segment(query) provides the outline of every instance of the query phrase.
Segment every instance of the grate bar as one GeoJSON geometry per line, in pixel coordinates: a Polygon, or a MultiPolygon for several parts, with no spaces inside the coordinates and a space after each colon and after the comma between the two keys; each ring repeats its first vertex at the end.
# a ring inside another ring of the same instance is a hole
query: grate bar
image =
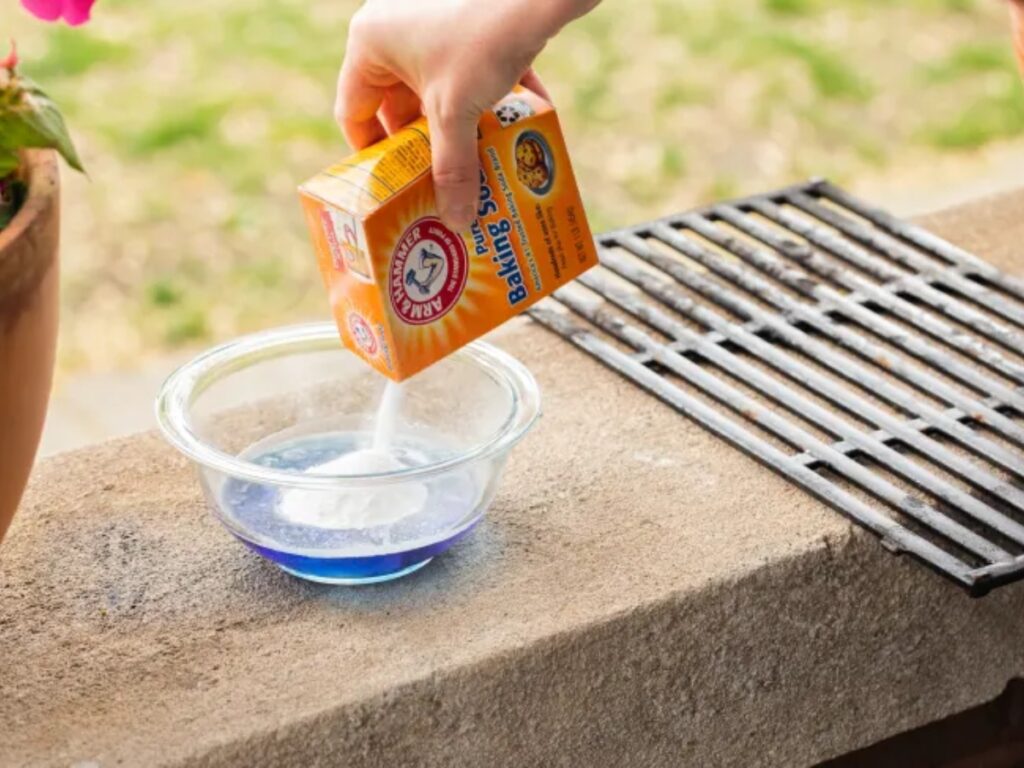
{"type": "MultiPolygon", "coordinates": [[[[1014,345],[1019,337],[1024,345],[1024,338],[1002,326],[997,327],[985,317],[933,289],[916,276],[898,273],[890,275],[890,291],[871,284],[852,272],[827,261],[816,254],[807,245],[773,239],[780,243],[781,251],[787,256],[801,261],[818,273],[852,291],[860,291],[889,311],[935,338],[975,358],[991,369],[1016,380],[1024,382],[1024,367],[1014,364],[990,345],[955,330],[891,290],[895,287],[964,323],[977,332],[1012,350],[1022,348],[1014,345]]],[[[795,217],[769,203],[757,203],[756,210],[774,221],[790,226],[810,242],[829,252],[846,259],[856,252],[849,244],[818,227],[808,226],[795,217]]]]}
{"type": "MultiPolygon", "coordinates": [[[[672,350],[684,355],[693,352],[693,348],[689,345],[678,341],[668,345],[672,350]]],[[[634,354],[633,358],[642,364],[648,364],[653,361],[653,357],[649,353],[640,351],[634,354]]],[[[765,329],[758,323],[752,321],[744,325],[745,329],[752,333],[762,333],[765,329]]],[[[720,343],[725,341],[725,337],[720,334],[711,331],[708,336],[711,341],[715,343],[720,343]]]]}
{"type": "MultiPolygon", "coordinates": [[[[906,365],[860,335],[834,323],[825,312],[794,301],[769,283],[741,270],[722,270],[727,279],[808,325],[823,335],[926,392],[990,423],[1012,440],[1024,446],[1024,430],[978,400],[967,396],[916,366],[906,365]]],[[[830,290],[819,290],[818,284],[802,271],[788,266],[767,252],[731,237],[699,214],[681,217],[681,221],[717,245],[756,267],[784,285],[839,311],[849,302],[861,303],[867,297],[841,296],[830,290]]],[[[870,391],[883,395],[890,404],[911,413],[919,410],[920,399],[909,396],[857,366],[855,383],[870,391]]],[[[714,213],[750,236],[771,246],[782,245],[765,228],[744,219],[738,211],[728,206],[716,206],[714,213]]],[[[814,356],[824,352],[833,363],[838,359],[823,344],[815,344],[807,336],[800,336],[800,343],[812,342],[814,356]]],[[[838,365],[829,365],[840,377],[849,378],[844,371],[851,364],[844,360],[838,365]]],[[[1019,462],[1018,457],[998,459],[1013,471],[1019,462]]],[[[960,437],[970,437],[971,431],[947,424],[960,437]]],[[[675,236],[671,243],[678,249],[689,242],[675,236]]],[[[986,446],[985,455],[992,459],[991,446],[986,446]]]]}
{"type": "MultiPolygon", "coordinates": [[[[933,429],[932,425],[924,419],[919,418],[906,422],[905,428],[916,431],[925,432],[933,429]]],[[[944,412],[944,417],[960,422],[970,421],[973,417],[956,408],[951,408],[944,412]]],[[[887,443],[899,441],[899,438],[881,428],[871,434],[875,439],[887,443]]],[[[859,450],[856,446],[844,440],[835,443],[833,447],[840,452],[848,454],[854,453],[859,450]]],[[[818,460],[807,454],[800,454],[793,459],[809,466],[814,466],[818,460]]],[[[988,400],[987,404],[991,406],[994,402],[988,400]]]]}
{"type": "MultiPolygon", "coordinates": [[[[894,293],[887,291],[815,254],[808,245],[773,238],[787,256],[806,264],[822,275],[834,280],[850,290],[864,292],[886,309],[929,334],[1011,378],[1024,382],[1024,367],[1011,363],[998,351],[983,342],[957,331],[894,293]]],[[[904,284],[906,292],[964,322],[978,332],[1012,350],[1024,348],[1024,337],[994,323],[946,295],[934,290],[913,276],[896,272],[885,276],[887,282],[904,284]]],[[[754,203],[754,209],[771,220],[788,227],[811,243],[847,261],[852,261],[861,252],[842,239],[818,226],[809,225],[771,203],[754,203]]]]}
{"type": "MultiPolygon", "coordinates": [[[[892,433],[956,475],[1024,510],[1024,492],[1010,486],[975,464],[965,461],[921,432],[907,429],[905,425],[856,395],[844,391],[836,384],[762,340],[722,321],[720,317],[700,307],[666,282],[628,263],[615,253],[602,254],[605,266],[663,304],[722,334],[788,377],[848,411],[892,433]]],[[[956,487],[936,477],[883,444],[868,440],[866,435],[748,365],[736,360],[718,346],[708,344],[679,324],[648,306],[608,289],[593,275],[584,275],[579,282],[599,293],[667,335],[697,346],[698,352],[749,384],[813,422],[821,424],[834,435],[857,442],[859,448],[897,471],[912,483],[945,501],[958,506],[965,512],[1019,543],[1024,543],[1024,528],[956,487]]],[[[650,250],[637,238],[626,238],[624,244],[632,251],[650,250]]]]}
{"type": "MultiPolygon", "coordinates": [[[[760,335],[770,332],[762,323],[753,320],[744,324],[743,328],[753,334],[760,335]]],[[[674,350],[686,354],[693,351],[690,347],[680,342],[674,342],[668,346],[674,350]]],[[[646,364],[652,362],[653,358],[649,353],[643,352],[637,352],[633,356],[637,361],[646,364]]],[[[711,331],[706,334],[707,339],[719,344],[727,339],[717,332],[711,331]]],[[[850,300],[858,302],[862,302],[868,300],[865,298],[851,295],[850,300]]]]}
{"type": "Polygon", "coordinates": [[[698,365],[669,351],[648,335],[626,324],[599,306],[605,302],[584,301],[569,291],[562,290],[555,293],[555,298],[578,314],[635,349],[647,349],[653,353],[657,362],[742,416],[758,424],[791,445],[797,446],[821,459],[834,469],[876,497],[887,502],[909,517],[928,526],[967,551],[990,562],[1007,561],[1013,557],[1002,548],[946,516],[917,497],[908,494],[855,461],[839,453],[804,430],[794,425],[722,381],[698,365]]]}
{"type": "Polygon", "coordinates": [[[788,456],[715,410],[606,342],[593,333],[546,307],[545,302],[530,309],[530,315],[540,323],[632,381],[713,433],[780,474],[794,480],[818,498],[873,532],[893,551],[910,553],[941,573],[974,590],[983,590],[998,577],[994,574],[979,580],[977,569],[901,525],[822,476],[804,466],[794,464],[788,456]]]}
{"type": "MultiPolygon", "coordinates": [[[[736,378],[809,421],[817,423],[832,435],[850,441],[866,454],[891,467],[899,474],[919,488],[929,492],[941,500],[957,506],[971,516],[1019,544],[1024,543],[1024,527],[997,512],[978,500],[927,471],[881,442],[851,426],[846,422],[739,359],[719,346],[710,343],[689,331],[686,327],[651,306],[609,286],[601,278],[585,274],[579,279],[582,284],[663,333],[694,345],[699,353],[736,378]]],[[[826,381],[815,380],[813,372],[800,370],[798,365],[776,360],[772,362],[793,378],[815,389],[824,395],[831,385],[826,381]]],[[[765,342],[746,347],[755,354],[767,351],[759,348],[765,342]]],[[[651,284],[651,295],[662,292],[651,284]]],[[[667,293],[670,297],[672,289],[666,284],[667,293]]],[[[1024,509],[1024,503],[1018,499],[1019,506],[1024,509]]],[[[669,306],[678,309],[673,301],[669,306]]]]}
{"type": "MultiPolygon", "coordinates": [[[[856,242],[884,254],[890,259],[917,274],[944,285],[1020,326],[1024,326],[1024,311],[1007,303],[1001,296],[966,278],[955,270],[936,269],[930,260],[899,242],[890,240],[886,234],[860,225],[837,211],[826,207],[803,192],[794,192],[783,199],[810,215],[843,233],[856,242]]],[[[1007,336],[1003,343],[1009,342],[1011,334],[1016,336],[1018,349],[1022,343],[1020,335],[989,321],[980,314],[973,313],[976,318],[980,318],[978,331],[988,326],[988,334],[997,337],[1007,336]]],[[[941,300],[942,294],[934,292],[941,300]]],[[[864,258],[872,258],[864,253],[864,258]]]]}
{"type": "MultiPolygon", "coordinates": [[[[840,343],[934,396],[972,413],[980,413],[982,421],[992,424],[1014,441],[1024,445],[1024,430],[992,409],[988,411],[975,400],[961,395],[957,390],[919,368],[896,359],[861,335],[845,329],[837,328],[843,339],[840,343]]],[[[911,344],[903,330],[884,322],[880,318],[849,299],[829,291],[814,295],[840,309],[849,307],[849,311],[844,314],[893,344],[908,351],[911,344]]],[[[987,389],[990,396],[999,398],[1002,403],[1020,406],[1021,397],[1007,387],[950,359],[941,353],[933,356],[935,366],[974,390],[987,389]]],[[[738,213],[723,207],[715,210],[731,223],[771,247],[782,246],[781,241],[765,229],[754,223],[740,220],[738,213]]],[[[754,263],[769,264],[777,261],[773,256],[759,249],[750,248],[735,240],[732,245],[735,254],[754,263]]],[[[787,280],[780,275],[780,281],[787,280]]]]}
{"type": "MultiPolygon", "coordinates": [[[[848,359],[841,357],[794,326],[737,297],[733,300],[739,311],[749,314],[762,322],[783,341],[809,357],[818,361],[840,376],[879,396],[908,413],[929,419],[933,424],[978,453],[1013,472],[1022,472],[1020,458],[981,437],[955,420],[949,419],[936,409],[902,391],[848,359]]],[[[862,349],[868,344],[863,338],[833,323],[821,313],[791,300],[772,286],[748,272],[720,259],[666,227],[656,226],[651,233],[720,275],[840,341],[853,342],[858,353],[868,352],[869,360],[886,360],[883,350],[875,348],[862,349]]],[[[696,291],[703,293],[704,280],[671,259],[654,253],[639,238],[629,239],[622,239],[631,243],[631,252],[696,291]]],[[[955,390],[950,389],[954,404],[968,405],[967,412],[980,414],[995,424],[1005,422],[1010,433],[1018,433],[1024,444],[1024,431],[994,410],[985,408],[984,404],[955,394],[955,390]]],[[[722,239],[718,242],[743,258],[755,256],[739,244],[722,239]]],[[[695,217],[687,222],[707,236],[713,236],[695,217]]],[[[780,265],[769,270],[778,276],[789,269],[780,265]]],[[[889,368],[903,367],[899,361],[892,361],[889,368]]],[[[838,402],[839,407],[847,408],[845,402],[838,402]]]]}
{"type": "Polygon", "coordinates": [[[984,566],[973,571],[972,576],[988,583],[989,588],[1014,581],[1019,577],[1018,573],[1024,566],[1024,556],[1017,556],[1012,561],[984,566]]]}
{"type": "MultiPolygon", "coordinates": [[[[934,289],[932,280],[913,275],[905,275],[887,284],[883,288],[898,296],[910,296],[928,305],[941,314],[945,314],[981,334],[1012,351],[1018,351],[1021,347],[1015,345],[1015,338],[1024,342],[1024,335],[992,321],[980,313],[945,293],[934,289]]],[[[1017,371],[1024,371],[1024,367],[1017,365],[1017,371]]]]}
{"type": "Polygon", "coordinates": [[[880,536],[886,549],[910,554],[978,595],[1024,576],[1024,353],[1024,284],[921,229],[895,220],[821,180],[620,229],[600,237],[601,265],[529,311],[536,320],[644,389],[880,536]]]}
{"type": "MultiPolygon", "coordinates": [[[[1024,282],[1001,272],[988,263],[916,225],[896,218],[885,212],[865,204],[829,182],[821,180],[807,186],[810,194],[817,194],[869,221],[880,229],[899,239],[910,243],[948,263],[974,274],[999,287],[1024,303],[1024,282]]],[[[783,195],[791,190],[784,190],[783,195]]]]}
{"type": "MultiPolygon", "coordinates": [[[[766,229],[746,220],[743,227],[754,236],[815,272],[862,292],[901,319],[985,365],[1015,380],[1024,381],[1024,369],[1010,363],[996,350],[967,334],[958,332],[917,307],[827,261],[807,245],[776,237],[766,229]]],[[[992,395],[1001,390],[1004,398],[1014,398],[1012,392],[1001,384],[949,359],[949,355],[918,338],[907,334],[903,329],[860,306],[851,307],[851,318],[915,356],[933,365],[942,364],[949,372],[969,386],[984,384],[992,395]]],[[[757,202],[752,207],[781,226],[793,227],[793,231],[816,243],[828,242],[827,250],[845,250],[839,238],[810,229],[799,220],[770,203],[757,202]]]]}

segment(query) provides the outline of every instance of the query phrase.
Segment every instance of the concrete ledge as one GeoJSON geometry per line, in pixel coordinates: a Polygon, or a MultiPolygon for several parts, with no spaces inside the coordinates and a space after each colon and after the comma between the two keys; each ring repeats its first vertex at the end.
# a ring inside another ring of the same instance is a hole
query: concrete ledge
{"type": "MultiPolygon", "coordinates": [[[[354,590],[323,588],[297,582],[241,549],[208,514],[188,466],[151,434],[49,459],[40,466],[0,558],[0,765],[282,765],[551,766],[809,765],[992,698],[1024,670],[1024,586],[1012,586],[978,602],[911,562],[896,558],[823,506],[539,329],[524,323],[500,342],[534,369],[544,389],[546,415],[540,428],[517,450],[489,519],[472,538],[406,582],[354,590]]],[[[1024,270],[1024,193],[928,219],[928,226],[1009,270],[1024,270]]]]}

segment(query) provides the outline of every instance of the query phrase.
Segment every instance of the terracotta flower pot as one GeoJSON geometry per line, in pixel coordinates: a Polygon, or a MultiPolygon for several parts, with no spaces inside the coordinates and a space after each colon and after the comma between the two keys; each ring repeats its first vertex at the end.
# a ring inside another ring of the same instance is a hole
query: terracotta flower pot
{"type": "Polygon", "coordinates": [[[58,292],[59,180],[56,154],[51,151],[29,151],[22,154],[22,174],[28,185],[28,194],[24,204],[6,229],[0,230],[0,541],[4,536],[18,505],[36,454],[51,388],[58,322],[58,292]]]}

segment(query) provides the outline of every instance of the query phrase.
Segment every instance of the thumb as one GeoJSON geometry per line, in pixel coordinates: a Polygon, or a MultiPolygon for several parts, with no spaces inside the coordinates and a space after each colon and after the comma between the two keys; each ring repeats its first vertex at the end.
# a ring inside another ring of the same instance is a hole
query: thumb
{"type": "Polygon", "coordinates": [[[469,228],[476,216],[480,186],[477,136],[478,116],[471,113],[446,114],[435,108],[427,107],[427,118],[430,129],[432,153],[432,170],[438,210],[445,224],[456,231],[463,231],[469,228]]]}

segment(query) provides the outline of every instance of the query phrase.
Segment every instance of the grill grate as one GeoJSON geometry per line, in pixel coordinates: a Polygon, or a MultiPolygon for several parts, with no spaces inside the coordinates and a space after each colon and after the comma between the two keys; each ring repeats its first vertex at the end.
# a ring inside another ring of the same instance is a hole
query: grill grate
{"type": "Polygon", "coordinates": [[[889,550],[909,553],[977,595],[1024,576],[1024,341],[1024,283],[926,231],[871,208],[825,180],[812,182],[612,232],[598,238],[602,264],[530,311],[531,316],[676,409],[877,534],[889,550]]]}

